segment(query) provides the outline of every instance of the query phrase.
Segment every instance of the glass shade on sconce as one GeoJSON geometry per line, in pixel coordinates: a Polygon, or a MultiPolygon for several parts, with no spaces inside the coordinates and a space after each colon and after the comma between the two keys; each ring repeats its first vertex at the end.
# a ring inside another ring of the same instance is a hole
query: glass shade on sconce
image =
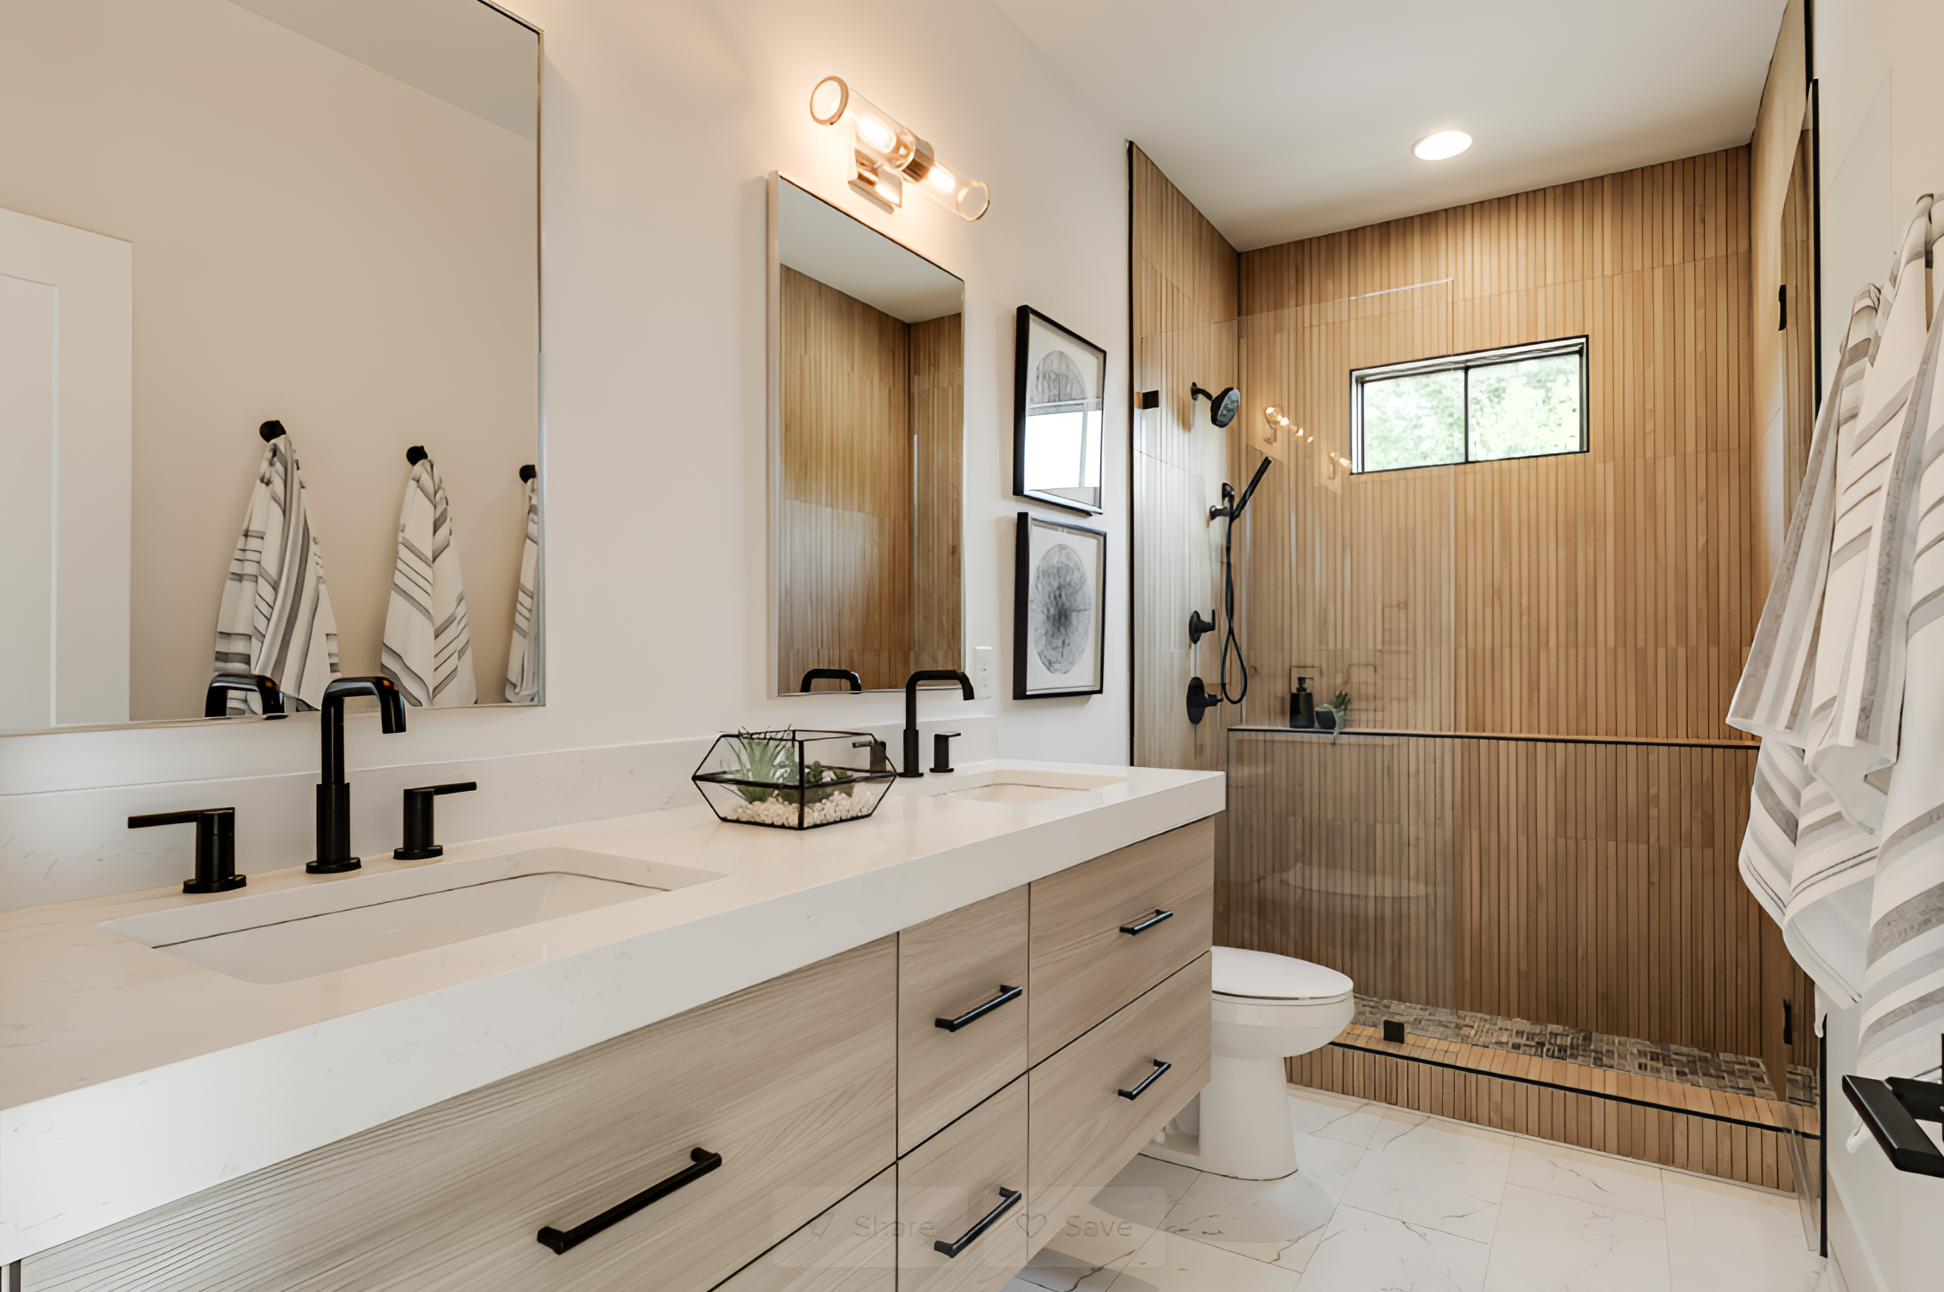
{"type": "Polygon", "coordinates": [[[857,173],[852,184],[894,209],[902,206],[904,185],[912,184],[968,222],[982,218],[989,206],[989,192],[985,183],[964,178],[939,162],[930,143],[852,89],[840,78],[831,75],[816,83],[809,100],[812,119],[822,125],[836,125],[848,116],[853,126],[857,173]]]}

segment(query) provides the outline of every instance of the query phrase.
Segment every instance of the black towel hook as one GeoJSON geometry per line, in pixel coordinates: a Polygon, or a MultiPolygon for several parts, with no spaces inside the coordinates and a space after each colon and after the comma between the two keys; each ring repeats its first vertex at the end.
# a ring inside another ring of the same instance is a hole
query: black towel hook
{"type": "Polygon", "coordinates": [[[267,443],[271,442],[287,433],[280,420],[266,420],[260,425],[259,432],[261,439],[267,443]]]}
{"type": "Polygon", "coordinates": [[[405,455],[408,464],[414,465],[428,458],[428,453],[422,445],[415,445],[408,448],[405,455]]]}
{"type": "Polygon", "coordinates": [[[525,464],[520,467],[519,472],[519,477],[522,482],[529,482],[535,479],[537,472],[535,464],[525,464]]]}

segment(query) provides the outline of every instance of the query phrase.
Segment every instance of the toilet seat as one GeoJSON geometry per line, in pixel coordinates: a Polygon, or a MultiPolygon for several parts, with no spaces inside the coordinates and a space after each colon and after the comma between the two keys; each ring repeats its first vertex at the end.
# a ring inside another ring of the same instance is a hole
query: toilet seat
{"type": "Polygon", "coordinates": [[[1218,946],[1212,948],[1212,990],[1217,999],[1243,1004],[1273,1006],[1332,1005],[1350,1000],[1354,981],[1338,971],[1295,958],[1264,952],[1218,946]]]}

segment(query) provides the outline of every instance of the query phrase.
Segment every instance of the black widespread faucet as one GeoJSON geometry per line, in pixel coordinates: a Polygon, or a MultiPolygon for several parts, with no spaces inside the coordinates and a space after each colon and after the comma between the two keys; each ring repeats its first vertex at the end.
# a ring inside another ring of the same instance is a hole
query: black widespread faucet
{"type": "Polygon", "coordinates": [[[919,752],[920,742],[917,719],[917,699],[918,683],[926,681],[954,681],[961,685],[964,700],[975,699],[974,685],[963,671],[948,669],[930,669],[913,672],[905,683],[906,701],[906,719],[903,734],[903,760],[899,776],[905,778],[923,777],[924,773],[919,752]]]}
{"type": "Polygon", "coordinates": [[[389,677],[342,678],[326,686],[320,712],[322,780],[316,788],[316,836],[317,858],[306,865],[307,873],[337,873],[360,868],[360,858],[350,855],[350,789],[345,777],[343,716],[346,698],[370,695],[378,699],[382,731],[388,734],[403,732],[406,727],[404,703],[397,686],[389,677]]]}

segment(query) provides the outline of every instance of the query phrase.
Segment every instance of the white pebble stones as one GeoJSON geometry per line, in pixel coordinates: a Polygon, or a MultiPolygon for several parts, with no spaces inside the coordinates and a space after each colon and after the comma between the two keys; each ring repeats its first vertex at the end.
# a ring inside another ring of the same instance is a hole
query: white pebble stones
{"type": "MultiPolygon", "coordinates": [[[[868,815],[873,805],[864,794],[837,792],[807,805],[803,811],[802,826],[816,826],[868,815]]],[[[799,825],[797,805],[782,794],[753,803],[745,802],[731,808],[730,819],[750,823],[795,828],[799,825]]]]}

